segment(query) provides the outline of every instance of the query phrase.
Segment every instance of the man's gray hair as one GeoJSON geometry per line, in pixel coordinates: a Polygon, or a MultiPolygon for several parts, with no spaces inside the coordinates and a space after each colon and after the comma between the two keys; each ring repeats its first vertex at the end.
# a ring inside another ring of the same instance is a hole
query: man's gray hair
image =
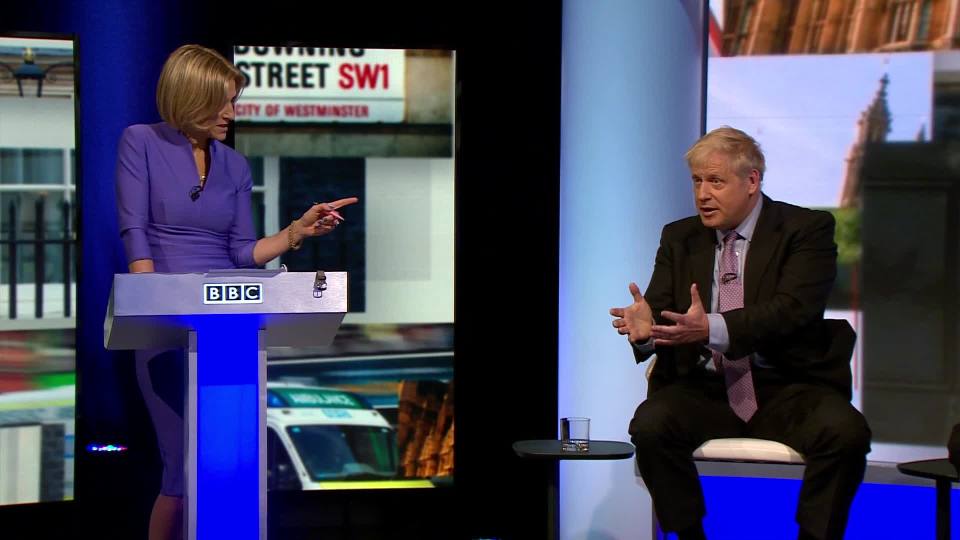
{"type": "Polygon", "coordinates": [[[765,158],[758,142],[743,131],[727,126],[723,126],[709,132],[700,138],[685,154],[685,158],[690,168],[704,165],[711,154],[720,153],[730,158],[732,172],[745,177],[754,169],[758,170],[762,180],[765,170],[765,158]]]}

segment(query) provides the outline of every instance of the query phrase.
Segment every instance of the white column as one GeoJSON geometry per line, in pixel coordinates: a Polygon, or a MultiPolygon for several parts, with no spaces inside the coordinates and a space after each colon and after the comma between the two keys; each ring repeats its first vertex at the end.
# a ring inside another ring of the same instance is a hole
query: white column
{"type": "MultiPolygon", "coordinates": [[[[703,0],[567,0],[563,8],[559,314],[559,416],[590,416],[592,439],[628,441],[627,427],[634,410],[646,394],[645,365],[636,366],[627,342],[611,327],[609,307],[626,305],[631,299],[626,286],[633,280],[645,289],[650,276],[661,229],[665,223],[694,213],[688,173],[682,155],[700,134],[703,51],[703,0]]],[[[561,462],[559,515],[560,538],[650,538],[652,511],[648,493],[635,473],[633,460],[561,462]]]]}

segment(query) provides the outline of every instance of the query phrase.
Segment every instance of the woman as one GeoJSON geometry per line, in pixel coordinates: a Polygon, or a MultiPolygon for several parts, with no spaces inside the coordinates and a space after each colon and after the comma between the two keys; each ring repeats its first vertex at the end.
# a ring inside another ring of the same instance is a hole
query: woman
{"type": "MultiPolygon", "coordinates": [[[[157,106],[164,123],[129,126],[123,133],[118,147],[117,194],[120,230],[131,272],[203,272],[213,269],[258,267],[288,251],[298,249],[305,238],[328,234],[344,219],[336,210],[358,201],[353,197],[314,205],[278,233],[256,240],[251,211],[252,180],[249,167],[244,157],[222,143],[235,116],[234,105],[245,80],[243,74],[216,51],[196,45],[184,45],[172,53],[165,63],[157,87],[157,106]]],[[[183,460],[183,351],[137,351],[137,377],[156,431],[164,468],[161,492],[154,505],[150,522],[149,539],[180,538],[182,530],[183,460]]]]}

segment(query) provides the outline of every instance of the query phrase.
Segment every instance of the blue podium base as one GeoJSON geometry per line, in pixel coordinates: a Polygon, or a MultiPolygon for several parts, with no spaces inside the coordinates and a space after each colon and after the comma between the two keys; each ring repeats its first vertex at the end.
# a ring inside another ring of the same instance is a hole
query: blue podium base
{"type": "Polygon", "coordinates": [[[185,475],[185,538],[202,540],[224,538],[235,540],[264,540],[266,535],[266,352],[262,331],[255,316],[233,315],[192,316],[188,348],[188,379],[185,413],[186,446],[185,475]]]}

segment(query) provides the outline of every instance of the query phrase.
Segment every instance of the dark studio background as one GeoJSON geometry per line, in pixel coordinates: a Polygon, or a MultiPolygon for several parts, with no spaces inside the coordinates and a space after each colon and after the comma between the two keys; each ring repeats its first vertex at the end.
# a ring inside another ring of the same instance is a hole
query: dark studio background
{"type": "Polygon", "coordinates": [[[113,273],[126,271],[117,229],[113,180],[117,139],[127,124],[158,121],[154,100],[156,80],[166,55],[182,43],[201,43],[229,55],[233,43],[276,44],[291,42],[320,46],[456,49],[458,83],[455,336],[457,393],[456,486],[450,490],[272,493],[269,500],[269,538],[543,538],[546,533],[546,484],[540,471],[515,457],[509,445],[516,439],[555,437],[557,386],[557,258],[559,166],[561,3],[532,6],[517,2],[451,3],[391,3],[388,7],[372,2],[244,5],[133,0],[76,1],[63,0],[6,6],[0,30],[74,35],[77,39],[79,86],[77,159],[81,224],[77,372],[77,437],[75,501],[0,508],[4,531],[23,531],[22,538],[62,537],[143,538],[150,508],[159,486],[159,463],[152,428],[136,385],[131,354],[104,351],[102,344],[102,322],[113,273]],[[82,449],[90,441],[123,441],[131,450],[124,456],[91,456],[82,449]]]}

